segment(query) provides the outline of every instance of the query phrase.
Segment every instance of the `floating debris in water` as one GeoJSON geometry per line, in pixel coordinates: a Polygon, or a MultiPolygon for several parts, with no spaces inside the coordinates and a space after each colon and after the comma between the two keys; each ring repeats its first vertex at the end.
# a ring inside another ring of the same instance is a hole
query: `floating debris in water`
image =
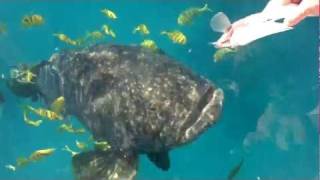
{"type": "Polygon", "coordinates": [[[195,17],[196,17],[205,12],[213,12],[209,7],[208,9],[208,4],[205,4],[204,7],[200,8],[195,7],[189,8],[185,10],[178,16],[177,23],[180,25],[190,25],[195,17]]]}
{"type": "Polygon", "coordinates": [[[319,122],[319,116],[320,108],[319,103],[315,108],[306,114],[309,118],[314,126],[317,127],[318,127],[319,123],[318,120],[319,122]]]}
{"type": "Polygon", "coordinates": [[[117,17],[116,14],[112,11],[108,9],[104,8],[106,9],[102,9],[101,12],[102,13],[107,17],[110,19],[114,20],[118,18],[117,17]]]}
{"type": "Polygon", "coordinates": [[[33,14],[31,15],[26,15],[22,18],[21,22],[23,26],[24,27],[28,28],[36,26],[40,26],[44,24],[45,20],[44,20],[43,16],[42,16],[38,14],[33,14]]]}
{"type": "Polygon", "coordinates": [[[145,48],[148,48],[153,50],[157,50],[158,48],[156,44],[153,40],[149,39],[144,40],[143,43],[142,41],[140,45],[145,48]]]}
{"type": "Polygon", "coordinates": [[[108,151],[111,147],[107,141],[94,141],[95,148],[98,150],[103,151],[108,151]]]}
{"type": "Polygon", "coordinates": [[[80,153],[72,150],[71,149],[68,145],[65,145],[63,149],[62,147],[62,150],[67,152],[71,154],[72,157],[80,153]]]}
{"type": "Polygon", "coordinates": [[[66,35],[62,33],[56,33],[52,35],[55,37],[62,42],[63,42],[69,45],[76,46],[81,44],[80,41],[73,40],[66,35]]]}
{"type": "Polygon", "coordinates": [[[215,53],[213,57],[214,58],[214,62],[216,62],[220,61],[226,57],[226,56],[237,52],[237,50],[236,49],[228,48],[220,48],[222,49],[218,49],[215,53]]]}
{"type": "Polygon", "coordinates": [[[39,127],[41,125],[43,121],[41,120],[32,120],[27,117],[27,114],[26,109],[23,114],[24,118],[24,122],[28,125],[34,127],[39,127]]]}
{"type": "Polygon", "coordinates": [[[239,173],[242,166],[244,162],[244,159],[241,159],[241,160],[235,167],[230,170],[232,171],[230,171],[227,179],[229,180],[233,180],[238,174],[239,173]]]}
{"type": "Polygon", "coordinates": [[[146,35],[150,34],[150,32],[148,28],[145,24],[140,24],[134,28],[133,33],[134,35],[137,31],[138,32],[142,35],[146,35]]]}
{"type": "Polygon", "coordinates": [[[236,96],[238,96],[240,92],[240,87],[238,83],[234,80],[228,79],[223,79],[218,82],[220,83],[222,88],[227,92],[229,92],[236,96]]]}
{"type": "Polygon", "coordinates": [[[84,128],[74,128],[72,124],[65,124],[65,123],[61,125],[60,124],[59,131],[71,133],[76,134],[84,134],[86,132],[84,128]]]}
{"type": "Polygon", "coordinates": [[[9,170],[14,172],[15,170],[16,172],[16,167],[10,164],[6,165],[5,164],[5,168],[9,170]]]}
{"type": "Polygon", "coordinates": [[[115,33],[110,27],[111,26],[105,25],[102,26],[102,31],[107,35],[111,36],[112,38],[116,38],[116,34],[115,33]]]}
{"type": "Polygon", "coordinates": [[[181,44],[181,45],[185,45],[187,42],[187,38],[182,32],[178,31],[174,31],[170,32],[166,31],[162,31],[161,34],[162,35],[167,35],[170,40],[174,43],[181,44]]]}

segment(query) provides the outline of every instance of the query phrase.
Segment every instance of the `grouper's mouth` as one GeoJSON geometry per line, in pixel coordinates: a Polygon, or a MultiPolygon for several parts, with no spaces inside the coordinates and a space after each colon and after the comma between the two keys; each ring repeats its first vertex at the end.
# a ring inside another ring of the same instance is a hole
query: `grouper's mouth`
{"type": "Polygon", "coordinates": [[[201,93],[202,95],[195,109],[192,114],[188,119],[184,135],[182,138],[182,141],[185,141],[196,138],[199,135],[210,126],[216,122],[221,112],[223,104],[224,96],[223,90],[219,88],[215,89],[215,88],[211,86],[208,86],[203,88],[201,93]]]}

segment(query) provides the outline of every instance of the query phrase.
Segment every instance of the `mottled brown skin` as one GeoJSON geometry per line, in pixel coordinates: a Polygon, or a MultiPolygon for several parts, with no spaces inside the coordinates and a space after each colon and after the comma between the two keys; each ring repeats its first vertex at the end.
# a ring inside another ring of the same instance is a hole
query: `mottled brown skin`
{"type": "Polygon", "coordinates": [[[223,92],[207,80],[194,74],[163,53],[153,51],[139,47],[111,45],[100,45],[75,51],[68,51],[53,55],[48,64],[40,68],[38,75],[38,80],[37,84],[41,93],[48,104],[60,96],[65,96],[66,112],[77,117],[90,131],[97,140],[108,141],[112,147],[109,153],[91,152],[74,157],[73,162],[78,179],[89,179],[93,177],[100,177],[97,179],[116,179],[116,177],[131,179],[135,177],[138,154],[146,153],[150,160],[163,170],[167,170],[170,166],[168,151],[173,148],[189,142],[197,137],[212,124],[216,122],[221,110],[223,98],[223,92]],[[98,168],[103,167],[101,171],[87,171],[91,169],[98,168]],[[93,161],[98,163],[94,165],[93,161]]]}

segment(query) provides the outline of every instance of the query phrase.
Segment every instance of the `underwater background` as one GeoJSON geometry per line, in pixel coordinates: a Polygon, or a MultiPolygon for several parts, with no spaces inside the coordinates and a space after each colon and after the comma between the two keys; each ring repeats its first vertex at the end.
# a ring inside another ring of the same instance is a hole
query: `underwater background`
{"type": "MultiPolygon", "coordinates": [[[[309,18],[290,31],[265,38],[241,48],[235,55],[216,63],[212,60],[216,49],[208,45],[209,41],[214,41],[221,35],[212,31],[209,25],[210,18],[217,12],[223,11],[234,21],[247,15],[261,10],[267,2],[266,0],[177,0],[173,1],[163,0],[97,0],[93,1],[59,0],[31,0],[17,1],[1,0],[0,5],[0,21],[7,24],[7,33],[0,35],[0,72],[6,74],[11,66],[21,63],[34,64],[48,59],[53,52],[73,48],[58,41],[52,34],[59,32],[75,37],[81,36],[86,32],[100,28],[102,24],[109,24],[117,34],[117,39],[106,38],[103,42],[122,44],[138,44],[144,39],[140,36],[132,34],[132,29],[139,23],[147,24],[151,32],[148,37],[154,40],[164,52],[189,68],[221,87],[225,93],[223,112],[218,122],[193,142],[170,152],[171,162],[171,170],[164,172],[157,168],[143,155],[140,159],[137,179],[209,179],[213,180],[227,179],[229,171],[243,159],[244,163],[235,179],[249,180],[260,179],[285,180],[314,180],[319,178],[318,116],[311,113],[319,104],[318,99],[318,18],[309,18]],[[205,13],[196,19],[191,26],[179,26],[175,21],[180,12],[190,7],[202,7],[206,2],[214,12],[205,13]],[[28,29],[21,27],[21,18],[28,13],[39,13],[46,19],[43,26],[28,29]],[[189,42],[183,46],[175,44],[159,33],[163,30],[174,30],[175,28],[184,32],[189,42]],[[104,8],[108,8],[117,13],[118,18],[115,22],[108,19],[99,12],[104,8]]],[[[57,150],[52,156],[14,172],[7,170],[5,165],[14,163],[17,157],[26,156],[37,149],[53,147],[59,150],[66,144],[76,150],[74,143],[76,139],[85,141],[90,135],[75,135],[57,131],[58,124],[54,122],[46,122],[37,128],[27,126],[23,121],[22,105],[29,104],[44,106],[40,103],[36,104],[28,100],[15,97],[1,81],[0,88],[7,100],[1,105],[0,128],[0,179],[72,179],[71,155],[66,152],[57,150]]],[[[82,127],[76,120],[71,120],[76,126],[82,127]]]]}

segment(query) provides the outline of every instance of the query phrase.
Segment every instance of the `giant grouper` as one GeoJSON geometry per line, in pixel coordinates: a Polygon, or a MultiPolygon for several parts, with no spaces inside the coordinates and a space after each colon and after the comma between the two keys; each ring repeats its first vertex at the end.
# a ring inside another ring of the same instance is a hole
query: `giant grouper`
{"type": "Polygon", "coordinates": [[[145,154],[155,165],[163,170],[168,170],[170,166],[169,151],[174,148],[190,142],[195,139],[209,127],[215,123],[221,112],[224,97],[223,91],[204,78],[195,74],[161,51],[154,51],[137,46],[115,45],[102,44],[75,50],[68,50],[54,53],[49,60],[36,65],[32,70],[36,77],[35,84],[19,84],[15,76],[7,81],[10,89],[18,95],[26,97],[40,97],[47,104],[52,103],[56,98],[61,96],[65,97],[65,115],[73,115],[90,131],[96,140],[109,142],[111,149],[106,152],[97,149],[79,154],[73,157],[72,161],[75,178],[83,180],[134,179],[137,173],[138,158],[139,154],[145,154]]]}

